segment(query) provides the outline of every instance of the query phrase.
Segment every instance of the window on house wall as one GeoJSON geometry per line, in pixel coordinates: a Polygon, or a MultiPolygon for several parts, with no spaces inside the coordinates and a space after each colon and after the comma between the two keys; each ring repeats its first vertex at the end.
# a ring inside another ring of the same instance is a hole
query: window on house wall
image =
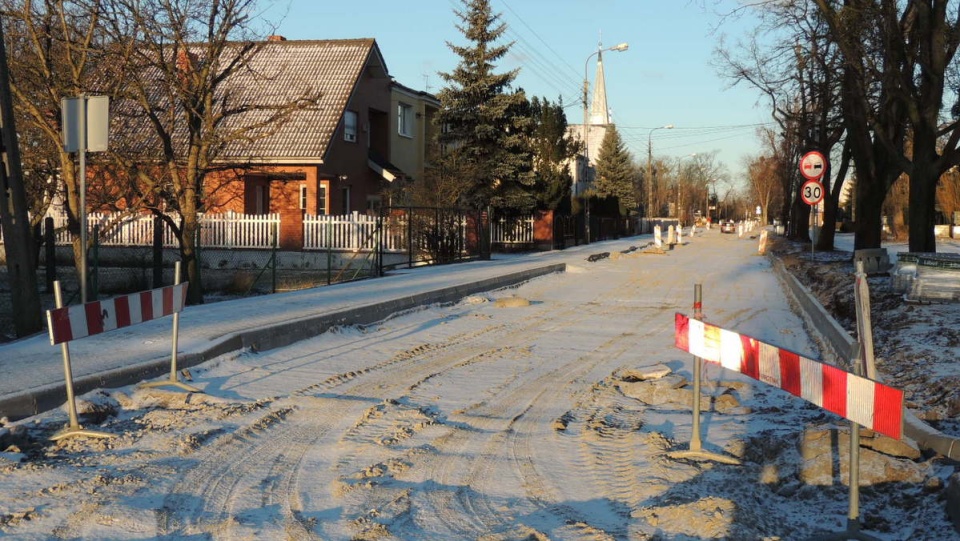
{"type": "Polygon", "coordinates": [[[254,205],[255,215],[263,215],[269,212],[269,185],[259,185],[254,188],[255,201],[254,205]]]}
{"type": "Polygon", "coordinates": [[[299,207],[302,211],[307,209],[307,187],[305,184],[301,184],[299,188],[299,207]]]}
{"type": "Polygon", "coordinates": [[[358,124],[358,114],[354,111],[347,110],[344,114],[344,140],[351,142],[357,142],[358,124]]]}
{"type": "Polygon", "coordinates": [[[413,130],[414,114],[412,106],[401,102],[398,106],[398,134],[404,136],[409,137],[413,137],[413,130]]]}
{"type": "Polygon", "coordinates": [[[366,206],[366,210],[368,214],[379,214],[382,204],[381,196],[377,195],[371,195],[367,197],[366,206]]]}
{"type": "Polygon", "coordinates": [[[342,205],[342,214],[346,215],[351,212],[350,203],[350,197],[351,191],[349,186],[341,187],[342,205]]]}
{"type": "Polygon", "coordinates": [[[328,202],[328,183],[322,183],[318,188],[317,215],[324,215],[328,214],[327,208],[328,202]]]}

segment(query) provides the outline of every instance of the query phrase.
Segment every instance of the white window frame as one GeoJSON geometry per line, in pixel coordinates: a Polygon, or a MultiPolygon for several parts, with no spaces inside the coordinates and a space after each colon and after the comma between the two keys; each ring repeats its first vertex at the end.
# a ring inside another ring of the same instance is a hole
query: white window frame
{"type": "Polygon", "coordinates": [[[398,134],[405,137],[413,138],[414,111],[413,106],[399,101],[398,106],[398,134]]]}
{"type": "Polygon", "coordinates": [[[327,183],[322,183],[318,186],[317,201],[317,215],[327,215],[327,210],[329,187],[327,183]]]}
{"type": "Polygon", "coordinates": [[[357,111],[347,110],[344,112],[343,125],[344,140],[350,142],[356,142],[357,139],[359,120],[357,111]]]}
{"type": "Polygon", "coordinates": [[[299,208],[302,210],[306,210],[307,206],[307,194],[308,190],[306,184],[300,184],[299,189],[299,208]]]}

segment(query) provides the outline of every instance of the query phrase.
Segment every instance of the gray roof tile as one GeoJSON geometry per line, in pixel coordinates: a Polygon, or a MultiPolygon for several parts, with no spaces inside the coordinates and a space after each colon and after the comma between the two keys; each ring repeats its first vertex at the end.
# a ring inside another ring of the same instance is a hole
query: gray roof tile
{"type": "MultiPolygon", "coordinates": [[[[274,41],[266,43],[250,62],[248,69],[232,78],[229,92],[236,92],[238,100],[263,106],[280,105],[300,96],[320,94],[316,103],[301,106],[273,133],[245,144],[230,144],[220,156],[221,159],[248,158],[269,160],[290,159],[319,159],[324,157],[331,139],[369,56],[373,54],[380,58],[373,38],[344,40],[274,41]]],[[[234,118],[232,128],[238,128],[241,122],[249,125],[267,119],[272,113],[265,111],[253,111],[234,118]]]]}

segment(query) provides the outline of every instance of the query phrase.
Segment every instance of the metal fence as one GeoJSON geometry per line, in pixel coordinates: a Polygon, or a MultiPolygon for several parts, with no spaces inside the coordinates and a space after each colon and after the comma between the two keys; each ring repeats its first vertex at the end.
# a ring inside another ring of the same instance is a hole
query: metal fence
{"type": "Polygon", "coordinates": [[[478,259],[490,258],[489,221],[486,214],[470,209],[422,207],[388,207],[381,210],[381,225],[379,233],[380,259],[380,268],[385,270],[399,266],[413,266],[431,264],[439,264],[478,259]],[[406,255],[399,261],[395,254],[391,261],[386,261],[386,247],[393,247],[393,251],[406,255]]]}
{"type": "Polygon", "coordinates": [[[534,231],[535,218],[532,214],[531,215],[500,217],[491,221],[491,242],[495,245],[531,245],[535,242],[534,231]]]}

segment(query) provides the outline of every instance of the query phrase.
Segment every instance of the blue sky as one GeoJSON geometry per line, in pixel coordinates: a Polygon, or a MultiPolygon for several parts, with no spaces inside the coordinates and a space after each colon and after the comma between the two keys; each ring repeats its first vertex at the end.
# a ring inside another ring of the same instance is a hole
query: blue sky
{"type": "MultiPolygon", "coordinates": [[[[673,130],[657,130],[652,137],[654,155],[674,158],[717,151],[717,160],[726,165],[733,182],[742,177],[744,156],[759,153],[754,125],[771,122],[768,105],[754,89],[744,86],[732,88],[712,64],[715,47],[723,33],[733,42],[747,31],[750,22],[738,20],[721,24],[718,14],[736,7],[736,0],[491,0],[491,5],[509,27],[504,38],[515,42],[509,55],[498,64],[499,71],[521,68],[514,85],[524,88],[529,96],[563,97],[570,123],[582,123],[580,99],[585,63],[602,38],[604,48],[627,41],[629,50],[603,54],[609,108],[628,147],[640,163],[646,163],[649,129],[673,123],[673,130]]],[[[462,8],[461,0],[355,0],[266,0],[264,18],[277,26],[276,32],[290,39],[376,38],[391,74],[397,81],[412,88],[437,92],[444,84],[438,73],[452,71],[459,59],[445,44],[468,45],[454,25],[460,23],[453,10],[462,8]]],[[[595,68],[595,55],[586,68],[592,91],[595,68]]]]}

